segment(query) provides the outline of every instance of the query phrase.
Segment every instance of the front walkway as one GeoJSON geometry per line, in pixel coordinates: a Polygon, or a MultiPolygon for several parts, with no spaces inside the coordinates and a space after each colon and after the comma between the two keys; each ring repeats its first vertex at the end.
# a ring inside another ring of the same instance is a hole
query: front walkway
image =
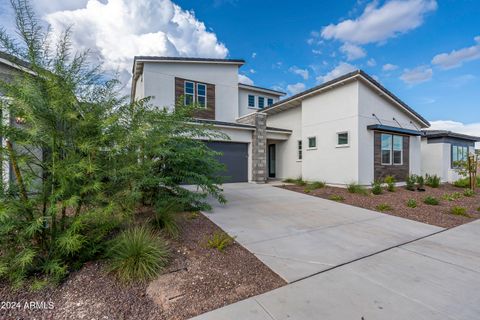
{"type": "Polygon", "coordinates": [[[479,319],[480,307],[480,220],[398,246],[392,245],[395,241],[401,243],[440,229],[401,219],[388,220],[382,215],[378,218],[373,217],[376,213],[354,210],[345,205],[310,202],[310,198],[320,199],[298,194],[291,195],[267,186],[230,185],[226,187],[227,197],[233,197],[228,206],[232,210],[236,203],[246,201],[249,196],[256,194],[244,210],[234,211],[236,217],[231,216],[237,223],[241,215],[248,219],[240,227],[226,220],[228,208],[217,207],[209,217],[228,231],[238,235],[237,241],[258,252],[258,244],[269,243],[258,256],[277,272],[295,282],[275,290],[225,307],[194,318],[196,320],[222,320],[241,319],[258,320],[301,319],[363,319],[367,320],[394,319],[479,319]],[[342,219],[351,214],[350,222],[339,223],[328,226],[319,226],[320,218],[334,214],[342,219]],[[271,196],[277,213],[267,210],[269,201],[262,201],[260,193],[271,196]],[[304,208],[296,212],[288,228],[286,213],[294,208],[304,208]],[[345,261],[336,267],[324,268],[324,261],[345,261]],[[295,271],[296,261],[295,257],[309,267],[295,271]],[[261,235],[255,235],[247,229],[250,224],[257,231],[267,230],[261,235]],[[263,208],[266,218],[255,217],[255,213],[263,214],[254,207],[263,208]],[[330,240],[317,233],[328,232],[330,240]],[[365,215],[365,219],[355,219],[355,215],[360,216],[365,215]],[[289,257],[275,257],[278,252],[289,257]],[[293,240],[294,246],[283,239],[293,240]],[[339,251],[334,254],[331,244],[339,251]],[[308,219],[303,224],[300,216],[308,219]],[[353,257],[359,260],[347,263],[353,257]],[[296,282],[300,275],[306,277],[296,282]],[[310,249],[312,259],[307,258],[310,249]],[[279,237],[272,236],[276,231],[279,237]]]}

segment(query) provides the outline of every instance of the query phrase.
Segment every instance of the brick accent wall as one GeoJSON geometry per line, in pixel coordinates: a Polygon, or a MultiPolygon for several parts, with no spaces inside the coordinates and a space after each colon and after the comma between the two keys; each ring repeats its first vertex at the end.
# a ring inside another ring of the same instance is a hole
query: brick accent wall
{"type": "Polygon", "coordinates": [[[253,125],[257,128],[256,129],[253,134],[252,141],[252,180],[258,183],[265,183],[267,180],[267,160],[266,121],[267,115],[263,113],[253,113],[237,120],[238,123],[253,125]]]}
{"type": "Polygon", "coordinates": [[[184,101],[183,102],[184,90],[184,81],[190,81],[195,83],[195,91],[197,83],[207,84],[207,105],[205,109],[200,109],[195,111],[194,118],[206,119],[215,120],[215,85],[213,84],[186,79],[175,77],[175,101],[176,105],[183,105],[184,101]]]}
{"type": "Polygon", "coordinates": [[[385,177],[390,175],[395,177],[396,181],[404,181],[409,174],[409,144],[409,136],[403,136],[403,165],[381,165],[381,132],[374,132],[374,180],[383,180],[385,177]]]}

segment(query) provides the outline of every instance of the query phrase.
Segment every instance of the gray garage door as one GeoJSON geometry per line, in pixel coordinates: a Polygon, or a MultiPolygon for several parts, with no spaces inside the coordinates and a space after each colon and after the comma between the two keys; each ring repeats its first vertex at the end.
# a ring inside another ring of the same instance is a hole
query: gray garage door
{"type": "Polygon", "coordinates": [[[216,151],[222,152],[222,156],[218,156],[218,161],[226,165],[227,171],[220,174],[227,176],[225,182],[248,182],[248,144],[244,143],[226,142],[206,142],[207,146],[216,151]]]}

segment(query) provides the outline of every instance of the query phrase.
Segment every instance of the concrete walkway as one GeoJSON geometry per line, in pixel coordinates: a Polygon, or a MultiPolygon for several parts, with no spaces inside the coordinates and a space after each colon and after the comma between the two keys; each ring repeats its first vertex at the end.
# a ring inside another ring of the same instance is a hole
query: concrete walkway
{"type": "Polygon", "coordinates": [[[226,184],[223,190],[229,202],[225,205],[215,204],[212,212],[206,214],[211,220],[232,236],[236,236],[236,240],[254,254],[268,266],[288,282],[294,282],[317,273],[414,240],[443,230],[436,227],[339,203],[270,186],[271,185],[244,184],[226,184]]]}
{"type": "MultiPolygon", "coordinates": [[[[358,211],[342,205],[334,206],[321,202],[309,202],[312,197],[295,194],[300,199],[304,199],[306,207],[300,205],[289,195],[280,190],[286,199],[278,197],[273,200],[279,217],[259,221],[252,212],[256,198],[261,198],[260,189],[273,197],[279,195],[278,191],[268,186],[250,186],[258,195],[249,200],[249,210],[235,212],[253,220],[240,226],[226,222],[228,208],[217,207],[210,217],[229,232],[235,231],[238,236],[237,240],[249,248],[264,242],[272,244],[263,247],[265,252],[271,249],[269,259],[263,259],[266,253],[256,254],[287,279],[294,279],[295,282],[275,290],[196,317],[195,320],[227,320],[334,319],[382,320],[387,319],[480,319],[480,220],[402,245],[391,246],[395,241],[399,243],[439,230],[435,228],[396,218],[391,219],[371,217],[374,213],[362,210],[358,211]],[[317,215],[324,216],[329,213],[344,218],[350,214],[350,221],[321,227],[317,215]],[[312,217],[310,226],[306,220],[302,225],[300,217],[293,217],[289,228],[286,224],[286,207],[300,209],[296,215],[312,217]],[[319,261],[345,261],[336,266],[313,268],[319,261]],[[311,237],[307,235],[321,230],[330,232],[331,241],[317,235],[311,237]],[[264,238],[248,231],[248,223],[261,232],[265,227],[264,238]],[[295,271],[296,260],[298,256],[301,264],[309,267],[295,271]],[[281,264],[275,259],[277,252],[287,255],[281,264]],[[286,241],[274,244],[284,238],[291,238],[297,245],[291,246],[286,241]],[[280,235],[274,238],[273,231],[266,231],[269,224],[280,235]],[[335,255],[328,245],[334,245],[339,251],[335,255]],[[365,219],[354,219],[354,215],[365,215],[365,219]],[[301,243],[300,238],[317,244],[301,243]],[[308,251],[313,250],[311,259],[307,259],[308,251]],[[288,252],[282,245],[298,252],[288,252]],[[354,256],[357,260],[347,263],[354,256]],[[295,280],[307,274],[303,280],[295,280]],[[294,267],[289,266],[291,260],[294,267]]],[[[227,198],[234,191],[236,202],[249,196],[248,186],[232,185],[227,187],[227,198]]],[[[257,205],[261,207],[268,204],[258,200],[257,205]]],[[[266,209],[265,214],[270,217],[272,211],[266,209]]],[[[228,206],[233,209],[233,201],[228,206]]]]}

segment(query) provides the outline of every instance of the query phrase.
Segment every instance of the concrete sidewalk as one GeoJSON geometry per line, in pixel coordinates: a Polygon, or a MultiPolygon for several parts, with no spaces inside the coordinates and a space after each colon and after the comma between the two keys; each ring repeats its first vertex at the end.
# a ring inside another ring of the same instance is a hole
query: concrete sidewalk
{"type": "Polygon", "coordinates": [[[194,318],[196,320],[241,320],[320,319],[324,320],[349,319],[381,320],[388,319],[467,319],[476,320],[480,319],[480,220],[436,234],[417,241],[381,252],[307,278],[278,289],[225,307],[194,318]]]}

